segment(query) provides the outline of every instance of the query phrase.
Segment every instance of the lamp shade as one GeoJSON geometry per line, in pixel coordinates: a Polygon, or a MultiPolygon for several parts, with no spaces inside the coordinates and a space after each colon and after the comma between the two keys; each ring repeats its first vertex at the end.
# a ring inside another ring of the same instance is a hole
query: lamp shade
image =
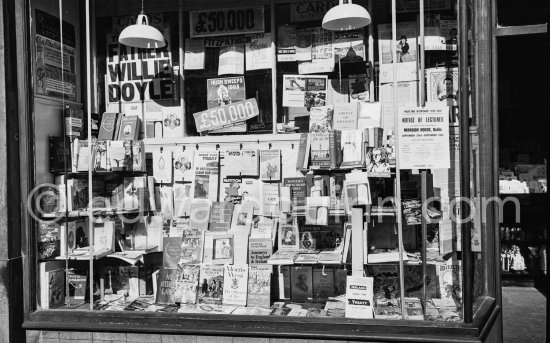
{"type": "Polygon", "coordinates": [[[165,40],[161,32],[157,29],[149,25],[148,22],[147,16],[142,12],[137,18],[136,24],[128,26],[120,33],[118,41],[122,44],[133,47],[150,49],[155,48],[161,48],[165,46],[165,40]]]}
{"type": "Polygon", "coordinates": [[[371,17],[367,10],[362,6],[351,3],[344,3],[340,0],[340,4],[330,9],[325,15],[323,19],[322,26],[324,29],[334,31],[341,31],[358,29],[368,25],[371,23],[371,17]]]}

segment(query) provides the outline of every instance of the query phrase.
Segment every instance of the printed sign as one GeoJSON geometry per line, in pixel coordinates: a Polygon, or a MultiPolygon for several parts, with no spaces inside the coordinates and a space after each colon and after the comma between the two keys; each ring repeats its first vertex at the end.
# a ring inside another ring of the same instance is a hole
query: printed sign
{"type": "Polygon", "coordinates": [[[193,114],[197,130],[199,132],[209,131],[221,128],[229,127],[233,125],[247,120],[259,115],[259,110],[255,99],[251,98],[246,100],[215,108],[193,114]]]}
{"type": "Polygon", "coordinates": [[[325,13],[331,8],[338,5],[338,1],[317,1],[313,2],[302,2],[290,5],[290,14],[291,22],[298,22],[313,21],[322,20],[325,13]]]}
{"type": "Polygon", "coordinates": [[[447,107],[441,106],[411,107],[405,106],[399,109],[398,114],[399,126],[398,124],[399,144],[399,169],[445,169],[450,167],[449,130],[449,120],[447,107]]]}
{"type": "Polygon", "coordinates": [[[250,33],[262,33],[265,31],[264,24],[264,7],[253,7],[251,8],[243,8],[227,9],[204,11],[194,11],[190,12],[190,36],[191,38],[250,33]]]}

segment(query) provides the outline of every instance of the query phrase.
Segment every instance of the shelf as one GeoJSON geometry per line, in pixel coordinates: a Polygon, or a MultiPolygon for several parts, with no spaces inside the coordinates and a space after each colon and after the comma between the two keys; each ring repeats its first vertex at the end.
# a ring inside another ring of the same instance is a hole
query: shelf
{"type": "MultiPolygon", "coordinates": [[[[132,215],[151,212],[152,211],[132,210],[125,210],[103,209],[98,209],[93,211],[92,216],[101,216],[124,215],[132,215]]],[[[59,212],[44,214],[41,216],[45,219],[65,218],[66,217],[71,218],[75,218],[86,217],[90,216],[90,212],[86,210],[79,211],[59,212]]]]}

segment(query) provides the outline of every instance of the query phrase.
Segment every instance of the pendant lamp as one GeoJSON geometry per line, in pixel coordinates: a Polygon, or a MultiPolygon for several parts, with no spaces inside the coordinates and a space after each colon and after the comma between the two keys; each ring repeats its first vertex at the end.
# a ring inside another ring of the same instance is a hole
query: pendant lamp
{"type": "Polygon", "coordinates": [[[354,4],[349,0],[339,0],[339,5],[331,8],[325,15],[323,19],[322,26],[324,29],[334,31],[342,31],[358,29],[368,25],[371,23],[371,19],[370,15],[366,9],[360,5],[354,4]]]}
{"type": "Polygon", "coordinates": [[[154,27],[149,25],[147,16],[145,14],[143,8],[143,0],[142,1],[142,8],[141,12],[138,16],[135,24],[128,26],[120,33],[118,41],[120,43],[131,47],[152,49],[155,48],[161,48],[165,46],[165,40],[161,32],[154,27]]]}

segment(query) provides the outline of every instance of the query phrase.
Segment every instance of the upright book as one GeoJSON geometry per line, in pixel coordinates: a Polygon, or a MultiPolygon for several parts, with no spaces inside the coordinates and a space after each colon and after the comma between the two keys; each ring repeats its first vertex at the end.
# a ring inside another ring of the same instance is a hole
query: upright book
{"type": "Polygon", "coordinates": [[[230,305],[245,306],[247,301],[248,273],[248,264],[232,265],[226,264],[224,267],[224,281],[226,285],[223,290],[223,305],[230,305]]]}
{"type": "Polygon", "coordinates": [[[210,231],[215,232],[226,231],[230,229],[231,225],[231,221],[233,213],[233,209],[234,205],[228,202],[213,202],[212,205],[212,211],[210,219],[210,231]]]}
{"type": "Polygon", "coordinates": [[[260,150],[260,176],[261,180],[266,181],[281,181],[281,154],[280,150],[276,149],[270,149],[268,150],[260,150]]]}
{"type": "Polygon", "coordinates": [[[119,113],[104,113],[101,119],[101,123],[98,138],[98,140],[113,140],[117,138],[116,136],[117,132],[116,129],[119,116],[123,115],[119,113]]]}
{"type": "Polygon", "coordinates": [[[248,284],[248,289],[247,306],[252,307],[257,306],[266,308],[270,307],[270,303],[271,275],[273,270],[272,266],[264,264],[260,265],[251,264],[249,267],[248,284]]]}
{"type": "Polygon", "coordinates": [[[64,261],[48,261],[48,262],[39,262],[40,288],[40,306],[44,309],[51,309],[64,306],[65,304],[65,266],[64,261]]]}
{"type": "Polygon", "coordinates": [[[121,121],[117,136],[117,140],[130,140],[134,141],[139,139],[139,127],[140,121],[139,116],[124,116],[121,121]]]}
{"type": "Polygon", "coordinates": [[[218,265],[206,265],[204,264],[200,266],[199,291],[198,300],[199,304],[214,304],[221,305],[223,296],[224,284],[224,266],[218,265]]]}
{"type": "Polygon", "coordinates": [[[305,301],[313,298],[313,291],[312,270],[312,266],[292,266],[290,274],[291,290],[290,294],[291,300],[296,301],[305,301]]]}

